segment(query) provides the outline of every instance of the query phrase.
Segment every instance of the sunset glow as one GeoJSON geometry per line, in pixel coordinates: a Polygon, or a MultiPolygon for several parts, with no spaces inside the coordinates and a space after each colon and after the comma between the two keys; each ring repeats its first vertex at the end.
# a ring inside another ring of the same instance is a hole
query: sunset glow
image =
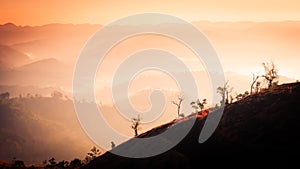
{"type": "MultiPolygon", "coordinates": [[[[36,164],[44,167],[52,165],[50,157],[55,157],[59,161],[66,160],[70,161],[75,158],[82,159],[81,166],[69,167],[78,168],[89,163],[98,156],[125,144],[132,144],[136,137],[150,138],[170,129],[186,129],[191,119],[197,122],[190,137],[197,137],[197,140],[183,142],[195,146],[202,145],[202,141],[208,139],[219,125],[221,129],[209,146],[213,146],[224,140],[229,141],[219,147],[230,145],[252,145],[252,135],[257,134],[259,138],[274,131],[271,127],[289,129],[289,120],[300,118],[288,117],[284,122],[282,113],[294,113],[299,110],[297,104],[300,87],[298,83],[300,79],[300,0],[294,0],[166,0],[159,1],[137,0],[9,0],[0,0],[0,9],[0,165],[9,165],[19,159],[24,160],[26,164],[36,164]],[[153,110],[158,112],[152,121],[143,119],[144,115],[155,107],[154,101],[163,108],[153,110]],[[114,22],[146,13],[150,16],[155,14],[155,17],[138,18],[140,22],[114,22]],[[120,67],[135,54],[143,59],[139,62],[135,60],[124,66],[118,79],[114,81],[120,67]],[[125,107],[128,114],[124,115],[118,108],[117,103],[125,107]],[[132,68],[142,69],[132,75],[126,71],[132,68]],[[275,63],[270,72],[264,63],[275,63]],[[98,145],[94,138],[102,139],[104,145],[98,145]],[[152,93],[160,92],[160,96],[151,98],[152,93]],[[143,63],[160,64],[156,67],[152,65],[148,67],[143,63]],[[279,110],[294,107],[292,112],[279,110]],[[162,20],[169,17],[181,21],[162,20]],[[130,80],[123,72],[133,76],[130,80]],[[183,91],[180,84],[190,90],[183,91]],[[159,68],[166,66],[170,72],[159,68]],[[208,132],[200,134],[203,128],[208,132]],[[223,109],[227,113],[223,119],[223,109]],[[276,114],[268,118],[270,112],[276,114]],[[114,94],[121,97],[115,99],[114,94]],[[164,97],[165,104],[160,100],[164,97]],[[102,30],[109,30],[101,34],[102,30]]],[[[179,161],[172,158],[187,158],[182,154],[185,150],[178,142],[179,154],[171,154],[171,161],[179,161]]],[[[174,142],[162,137],[160,142],[167,145],[174,142]]],[[[188,147],[187,153],[203,149],[188,147]]],[[[136,146],[141,144],[136,144],[125,151],[134,152],[136,146]]],[[[155,149],[152,144],[144,147],[149,150],[155,149]]],[[[280,134],[289,133],[279,129],[280,134]]],[[[265,139],[262,146],[270,140],[265,139]]],[[[282,150],[276,146],[273,150],[282,150]]]]}
{"type": "Polygon", "coordinates": [[[86,2],[82,0],[68,1],[52,0],[40,1],[34,0],[20,1],[14,0],[10,1],[1,1],[0,12],[0,23],[12,22],[18,25],[30,25],[34,26],[52,23],[64,23],[81,24],[85,23],[96,24],[106,24],[111,22],[116,19],[137,13],[154,12],[164,13],[174,15],[192,22],[201,20],[216,21],[273,21],[296,20],[300,20],[300,15],[299,11],[300,7],[300,2],[296,0],[288,0],[284,1],[278,0],[247,0],[243,1],[233,0],[228,0],[224,1],[218,0],[213,0],[209,1],[205,0],[194,0],[182,1],[178,0],[152,1],[140,0],[118,1],[91,0],[86,2]]]}

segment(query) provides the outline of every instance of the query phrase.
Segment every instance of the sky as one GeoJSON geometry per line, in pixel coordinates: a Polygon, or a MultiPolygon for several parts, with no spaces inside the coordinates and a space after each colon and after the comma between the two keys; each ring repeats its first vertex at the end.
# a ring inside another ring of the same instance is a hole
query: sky
{"type": "Polygon", "coordinates": [[[87,1],[81,0],[45,0],[41,1],[37,0],[28,0],[24,1],[16,0],[0,0],[0,24],[12,22],[18,25],[28,25],[35,26],[53,23],[65,23],[80,24],[84,23],[97,24],[106,24],[122,17],[137,13],[150,12],[156,12],[174,15],[188,21],[197,21],[201,20],[216,21],[260,21],[258,22],[269,21],[300,20],[300,1],[296,0],[242,0],[244,1],[236,0],[189,0],[185,1],[177,0],[152,1],[140,0],[131,0],[121,1],[111,0],[107,1],[101,0],[91,0],[87,1]]]}

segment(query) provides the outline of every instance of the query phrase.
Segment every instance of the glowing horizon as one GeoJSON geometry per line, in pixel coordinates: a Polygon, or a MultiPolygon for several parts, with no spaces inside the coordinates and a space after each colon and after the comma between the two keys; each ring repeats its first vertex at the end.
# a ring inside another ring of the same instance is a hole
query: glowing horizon
{"type": "Polygon", "coordinates": [[[280,1],[260,0],[251,1],[249,0],[241,2],[235,0],[221,1],[215,0],[209,1],[203,0],[195,1],[197,0],[182,1],[176,0],[174,1],[168,0],[160,2],[144,2],[139,0],[123,1],[101,1],[93,0],[88,2],[79,0],[70,2],[57,0],[51,1],[41,1],[29,0],[27,1],[2,1],[0,8],[0,24],[11,22],[17,25],[26,25],[37,26],[51,23],[80,24],[86,23],[93,24],[106,24],[123,17],[134,14],[147,12],[162,13],[173,15],[191,22],[198,21],[227,21],[231,22],[242,21],[254,21],[258,22],[271,21],[287,21],[300,20],[300,15],[299,11],[300,7],[300,2],[295,0],[280,1]]]}

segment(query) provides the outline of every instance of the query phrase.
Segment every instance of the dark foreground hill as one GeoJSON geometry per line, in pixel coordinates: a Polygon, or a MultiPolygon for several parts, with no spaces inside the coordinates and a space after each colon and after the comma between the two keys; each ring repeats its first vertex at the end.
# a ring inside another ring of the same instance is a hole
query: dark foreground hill
{"type": "MultiPolygon", "coordinates": [[[[93,168],[107,169],[106,168],[120,169],[124,168],[137,169],[147,168],[152,169],[176,169],[214,167],[218,166],[222,167],[253,168],[269,167],[282,168],[290,168],[293,163],[297,165],[297,161],[294,161],[299,154],[300,136],[300,83],[293,83],[281,85],[260,93],[252,95],[232,104],[226,106],[223,116],[218,127],[214,133],[205,143],[199,144],[198,138],[204,123],[206,119],[197,119],[192,129],[186,137],[178,144],[170,150],[160,155],[148,158],[137,159],[121,157],[108,152],[97,158],[89,164],[84,167],[88,169],[93,168]]],[[[182,127],[195,117],[190,117],[176,125],[170,123],[151,130],[138,137],[150,137],[158,134],[166,130],[176,130],[176,127],[182,127]]],[[[137,145],[132,144],[131,140],[115,148],[120,149],[125,145],[129,145],[133,151],[137,145]]]]}

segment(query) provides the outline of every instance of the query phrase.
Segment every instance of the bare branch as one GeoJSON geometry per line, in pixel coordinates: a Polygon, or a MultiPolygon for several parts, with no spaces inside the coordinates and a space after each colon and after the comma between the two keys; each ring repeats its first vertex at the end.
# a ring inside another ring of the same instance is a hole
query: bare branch
{"type": "Polygon", "coordinates": [[[182,102],[184,99],[182,95],[181,94],[177,96],[179,97],[177,97],[178,101],[171,101],[171,103],[177,106],[177,117],[180,118],[178,117],[183,117],[184,115],[185,114],[181,114],[180,111],[181,106],[182,102]]]}

